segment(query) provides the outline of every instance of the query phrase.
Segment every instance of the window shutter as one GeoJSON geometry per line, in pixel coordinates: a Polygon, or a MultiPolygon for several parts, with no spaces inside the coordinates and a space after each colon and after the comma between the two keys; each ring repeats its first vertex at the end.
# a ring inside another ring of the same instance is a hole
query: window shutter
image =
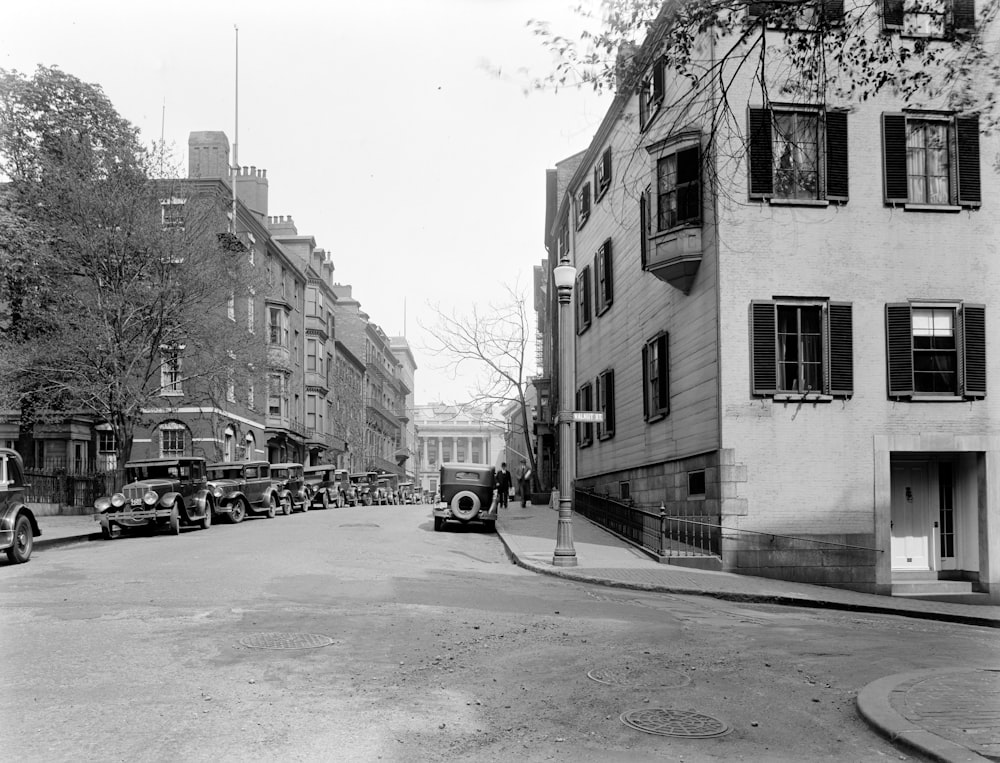
{"type": "Polygon", "coordinates": [[[902,30],[904,19],[904,5],[903,0],[882,0],[883,16],[883,29],[902,30]]]}
{"type": "Polygon", "coordinates": [[[658,363],[659,387],[656,392],[658,399],[658,413],[665,415],[669,414],[669,384],[668,371],[669,367],[668,356],[669,346],[668,341],[669,335],[665,332],[658,340],[658,363]]]}
{"type": "Polygon", "coordinates": [[[986,396],[986,350],[985,327],[985,305],[967,304],[961,308],[963,368],[963,396],[981,398],[986,396]]]}
{"type": "Polygon", "coordinates": [[[777,391],[776,325],[776,305],[770,301],[752,301],[751,306],[751,362],[752,394],[757,395],[774,395],[777,391]]]}
{"type": "Polygon", "coordinates": [[[751,198],[768,198],[773,196],[772,144],[771,131],[771,114],[769,109],[759,109],[749,108],[748,113],[749,192],[751,198]]]}
{"type": "MultiPolygon", "coordinates": [[[[584,424],[578,421],[575,425],[577,445],[581,445],[583,441],[584,424]]],[[[575,410],[582,410],[581,402],[582,398],[582,390],[577,388],[575,395],[575,401],[574,406],[575,410]]]]}
{"type": "Polygon", "coordinates": [[[648,254],[649,209],[649,187],[642,192],[639,200],[640,222],[640,254],[641,266],[643,270],[647,270],[648,254]]]}
{"type": "Polygon", "coordinates": [[[836,396],[851,396],[853,392],[853,334],[852,303],[830,302],[828,307],[829,359],[829,394],[836,396]]]}
{"type": "Polygon", "coordinates": [[[963,206],[980,206],[981,202],[979,129],[978,116],[956,118],[958,193],[958,203],[963,206]]]}
{"type": "Polygon", "coordinates": [[[844,11],[844,0],[823,0],[823,17],[826,22],[831,25],[840,25],[843,23],[844,11]]]}
{"type": "Polygon", "coordinates": [[[648,364],[648,345],[644,345],[642,349],[642,390],[643,416],[644,420],[649,420],[649,387],[648,364]]]}
{"type": "Polygon", "coordinates": [[[913,355],[912,342],[911,311],[909,303],[891,303],[886,305],[887,366],[888,378],[888,395],[893,398],[902,397],[911,397],[913,393],[913,355]]]}
{"type": "Polygon", "coordinates": [[[888,204],[899,204],[908,202],[907,154],[906,149],[906,119],[904,114],[883,113],[882,117],[883,125],[884,202],[888,204]]]}
{"type": "Polygon", "coordinates": [[[605,410],[605,421],[603,425],[604,431],[607,436],[613,435],[615,427],[615,414],[614,371],[610,370],[604,374],[603,380],[604,398],[606,403],[605,410]]]}
{"type": "Polygon", "coordinates": [[[847,202],[849,186],[848,181],[848,128],[846,111],[832,111],[826,113],[826,148],[827,180],[826,199],[833,201],[847,202]]]}
{"type": "Polygon", "coordinates": [[[602,256],[604,260],[605,296],[605,307],[610,306],[613,301],[613,279],[612,256],[612,242],[609,238],[604,244],[602,250],[602,256]]]}
{"type": "Polygon", "coordinates": [[[953,27],[955,32],[962,32],[967,33],[975,30],[975,0],[953,0],[953,27]]]}

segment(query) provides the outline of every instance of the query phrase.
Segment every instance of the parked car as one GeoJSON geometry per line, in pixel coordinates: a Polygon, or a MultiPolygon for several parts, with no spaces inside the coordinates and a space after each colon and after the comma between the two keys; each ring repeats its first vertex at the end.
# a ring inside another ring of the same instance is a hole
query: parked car
{"type": "Polygon", "coordinates": [[[360,505],[371,506],[375,501],[374,485],[370,481],[370,475],[374,475],[374,473],[352,473],[350,476],[350,482],[354,487],[356,495],[355,505],[360,505]]]}
{"type": "Polygon", "coordinates": [[[208,487],[205,460],[199,457],[178,457],[132,461],[125,464],[126,483],[122,490],[110,496],[102,496],[94,502],[104,539],[113,539],[122,528],[146,527],[169,530],[172,534],[179,534],[182,526],[197,525],[204,529],[210,528],[214,506],[214,498],[208,487]]]}
{"type": "Polygon", "coordinates": [[[304,474],[305,482],[309,487],[311,494],[311,506],[327,509],[332,505],[338,508],[343,507],[346,501],[340,489],[340,484],[337,478],[337,470],[331,465],[318,465],[304,468],[304,474]]]}
{"type": "Polygon", "coordinates": [[[311,491],[304,479],[304,468],[302,464],[286,462],[271,465],[271,477],[283,505],[283,511],[287,514],[294,510],[305,512],[309,511],[311,500],[311,491]]]}
{"type": "Polygon", "coordinates": [[[449,519],[465,524],[480,522],[488,531],[494,531],[497,517],[497,504],[494,487],[495,479],[495,472],[492,466],[486,465],[462,463],[443,463],[440,468],[440,499],[432,509],[435,531],[441,531],[449,519]]]}
{"type": "MultiPolygon", "coordinates": [[[[273,518],[281,501],[279,495],[272,482],[269,463],[265,461],[250,461],[246,462],[225,462],[208,465],[207,469],[208,473],[209,487],[213,494],[215,515],[224,514],[231,523],[239,523],[249,514],[262,514],[269,518],[273,518]]],[[[283,508],[286,514],[291,512],[286,504],[283,508]]]]}
{"type": "Polygon", "coordinates": [[[378,478],[377,485],[378,503],[382,505],[398,504],[398,497],[393,483],[394,479],[390,477],[383,476],[378,478]]]}
{"type": "Polygon", "coordinates": [[[23,465],[20,455],[14,449],[0,448],[0,550],[5,550],[10,562],[17,564],[27,562],[30,558],[33,546],[33,539],[42,534],[32,511],[24,502],[25,487],[23,465]]]}
{"type": "Polygon", "coordinates": [[[336,469],[334,478],[343,501],[341,505],[346,506],[348,505],[353,506],[357,505],[357,493],[354,484],[351,482],[349,472],[345,469],[336,469]]]}
{"type": "Polygon", "coordinates": [[[414,504],[418,502],[413,482],[407,481],[399,483],[398,489],[399,495],[399,502],[402,504],[414,504]]]}

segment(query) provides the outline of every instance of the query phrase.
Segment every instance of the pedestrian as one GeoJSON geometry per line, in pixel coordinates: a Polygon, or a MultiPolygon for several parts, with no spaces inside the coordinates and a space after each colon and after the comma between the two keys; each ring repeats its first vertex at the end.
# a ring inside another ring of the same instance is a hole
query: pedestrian
{"type": "Polygon", "coordinates": [[[507,508],[508,504],[509,494],[512,488],[512,475],[507,469],[507,463],[503,462],[500,470],[496,476],[496,486],[498,497],[498,508],[507,508]]]}
{"type": "Polygon", "coordinates": [[[518,484],[522,502],[522,507],[527,507],[528,497],[530,493],[531,479],[532,474],[531,470],[527,465],[526,460],[522,458],[520,464],[517,475],[518,484]]]}

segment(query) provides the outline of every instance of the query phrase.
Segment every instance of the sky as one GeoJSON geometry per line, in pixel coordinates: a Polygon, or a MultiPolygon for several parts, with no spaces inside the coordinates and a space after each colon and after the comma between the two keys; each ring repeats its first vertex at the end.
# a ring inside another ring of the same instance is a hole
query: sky
{"type": "Polygon", "coordinates": [[[545,170],[590,144],[611,98],[568,88],[555,93],[526,89],[525,83],[552,70],[552,59],[527,28],[529,18],[548,20],[555,31],[574,33],[583,23],[571,10],[574,0],[289,0],[279,3],[250,0],[176,0],[165,5],[111,0],[19,0],[5,9],[0,32],[0,67],[30,74],[38,64],[56,66],[86,82],[100,85],[120,113],[138,127],[147,143],[163,138],[186,173],[188,133],[221,129],[234,142],[237,34],[239,55],[239,164],[268,170],[270,215],[292,215],[300,235],[310,235],[333,256],[335,281],[350,285],[363,310],[390,336],[405,335],[417,358],[416,403],[464,401],[473,379],[450,373],[448,359],[427,353],[427,332],[437,325],[432,307],[460,315],[504,301],[507,285],[523,291],[531,306],[532,268],[544,258],[545,170]]]}

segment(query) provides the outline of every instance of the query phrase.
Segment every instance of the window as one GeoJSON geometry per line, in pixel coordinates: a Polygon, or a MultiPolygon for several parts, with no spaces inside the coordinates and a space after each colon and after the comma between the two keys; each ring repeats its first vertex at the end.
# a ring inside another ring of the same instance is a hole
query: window
{"type": "Polygon", "coordinates": [[[307,394],[306,399],[306,428],[313,431],[317,430],[317,415],[318,397],[313,394],[307,394]]]}
{"type": "Polygon", "coordinates": [[[255,409],[255,387],[254,383],[251,379],[247,384],[247,404],[250,409],[255,409]]]}
{"type": "Polygon", "coordinates": [[[687,473],[687,490],[689,498],[704,498],[706,490],[705,470],[695,470],[687,473]]]}
{"type": "Polygon", "coordinates": [[[886,30],[899,30],[904,36],[942,38],[949,37],[956,33],[969,33],[975,28],[975,0],[882,0],[883,25],[886,30]]]}
{"type": "Polygon", "coordinates": [[[319,367],[317,364],[317,340],[311,338],[307,338],[306,343],[306,370],[312,372],[317,372],[318,367],[321,368],[321,358],[319,361],[319,367]]]}
{"type": "Polygon", "coordinates": [[[96,433],[97,437],[97,447],[98,467],[107,470],[112,470],[116,469],[117,461],[117,456],[116,447],[117,443],[115,435],[108,424],[99,425],[96,433]]]}
{"type": "Polygon", "coordinates": [[[226,390],[226,400],[232,403],[236,401],[236,397],[234,375],[232,370],[227,371],[226,390]]]}
{"type": "Polygon", "coordinates": [[[235,460],[235,435],[233,430],[231,427],[227,427],[223,435],[223,461],[230,462],[235,460]]]}
{"type": "Polygon", "coordinates": [[[591,269],[589,265],[581,269],[577,276],[576,293],[577,319],[577,333],[583,333],[591,325],[591,269]]]}
{"type": "Polygon", "coordinates": [[[164,229],[168,229],[184,230],[184,222],[185,199],[169,199],[161,202],[161,224],[164,229]]]}
{"type": "MultiPolygon", "coordinates": [[[[589,411],[593,410],[593,387],[589,382],[582,385],[577,392],[576,409],[582,411],[589,411]]],[[[591,445],[594,439],[594,424],[589,422],[577,423],[577,442],[580,447],[585,447],[591,445]]]]}
{"type": "Polygon", "coordinates": [[[630,487],[630,481],[619,481],[618,485],[619,489],[619,500],[625,502],[631,500],[630,487]]]}
{"type": "Polygon", "coordinates": [[[812,396],[847,397],[853,395],[853,333],[851,304],[825,300],[755,300],[751,304],[751,370],[753,394],[765,396],[812,396]]]}
{"type": "Polygon", "coordinates": [[[231,290],[227,296],[227,316],[230,320],[235,322],[236,318],[235,313],[235,293],[231,290]]]}
{"type": "Polygon", "coordinates": [[[251,292],[247,298],[247,327],[248,333],[253,334],[255,333],[255,295],[251,292]]]}
{"type": "Polygon", "coordinates": [[[586,223],[589,218],[591,211],[591,195],[590,182],[584,183],[577,197],[577,230],[581,229],[586,223]]]}
{"type": "Polygon", "coordinates": [[[252,460],[256,458],[256,447],[255,438],[252,432],[246,434],[244,449],[244,458],[247,460],[252,460]]]}
{"type": "Polygon", "coordinates": [[[889,397],[898,399],[926,397],[984,398],[986,394],[985,306],[975,304],[939,303],[914,303],[887,304],[886,310],[887,357],[889,397]]]}
{"type": "Polygon", "coordinates": [[[270,344],[288,348],[289,334],[288,318],[283,308],[279,307],[268,307],[268,335],[270,344]]]}
{"type": "Polygon", "coordinates": [[[794,0],[776,0],[760,2],[753,0],[749,3],[748,12],[752,19],[765,19],[769,27],[793,29],[806,29],[815,28],[824,23],[828,26],[843,24],[843,0],[816,0],[812,2],[801,3],[794,0]]]}
{"type": "Polygon", "coordinates": [[[783,106],[773,106],[766,109],[749,108],[748,141],[750,198],[795,201],[827,201],[846,202],[848,198],[847,114],[843,111],[824,111],[818,108],[783,106]]]}
{"type": "Polygon", "coordinates": [[[978,116],[958,117],[940,114],[910,112],[901,114],[883,113],[883,171],[885,202],[889,204],[904,204],[958,207],[979,207],[981,203],[979,132],[978,116]]]}
{"type": "Polygon", "coordinates": [[[169,422],[160,425],[160,456],[164,458],[185,456],[186,452],[187,435],[186,428],[182,424],[174,422],[169,422]]]}
{"type": "Polygon", "coordinates": [[[597,435],[600,440],[610,439],[615,433],[615,403],[614,380],[614,371],[609,369],[599,374],[596,380],[596,391],[597,409],[604,414],[604,421],[597,424],[597,435]]]}
{"type": "Polygon", "coordinates": [[[700,225],[701,200],[700,181],[700,147],[696,145],[662,156],[657,161],[656,167],[657,189],[657,231],[665,231],[683,225],[700,225]]]}
{"type": "Polygon", "coordinates": [[[611,185],[611,162],[612,158],[610,146],[603,153],[594,170],[594,190],[595,202],[600,200],[611,185]]]}
{"type": "Polygon", "coordinates": [[[568,224],[565,224],[560,228],[557,240],[557,261],[561,261],[569,258],[569,228],[568,224]]]}
{"type": "Polygon", "coordinates": [[[663,59],[658,59],[640,83],[639,104],[640,130],[645,130],[656,114],[664,98],[665,66],[663,59]]]}
{"type": "Polygon", "coordinates": [[[649,421],[664,417],[669,413],[668,354],[668,334],[664,332],[648,341],[643,348],[642,354],[643,370],[643,404],[644,418],[649,421]]]}
{"type": "Polygon", "coordinates": [[[182,362],[179,348],[160,348],[164,350],[161,361],[161,395],[168,396],[183,394],[182,385],[182,362]]]}
{"type": "Polygon", "coordinates": [[[283,416],[285,394],[284,385],[284,376],[281,374],[272,374],[269,376],[268,393],[268,415],[280,417],[283,416]]]}
{"type": "Polygon", "coordinates": [[[610,238],[603,243],[595,256],[594,265],[594,271],[596,275],[596,288],[595,292],[596,302],[596,313],[599,315],[607,311],[613,301],[612,243],[610,238]]]}

